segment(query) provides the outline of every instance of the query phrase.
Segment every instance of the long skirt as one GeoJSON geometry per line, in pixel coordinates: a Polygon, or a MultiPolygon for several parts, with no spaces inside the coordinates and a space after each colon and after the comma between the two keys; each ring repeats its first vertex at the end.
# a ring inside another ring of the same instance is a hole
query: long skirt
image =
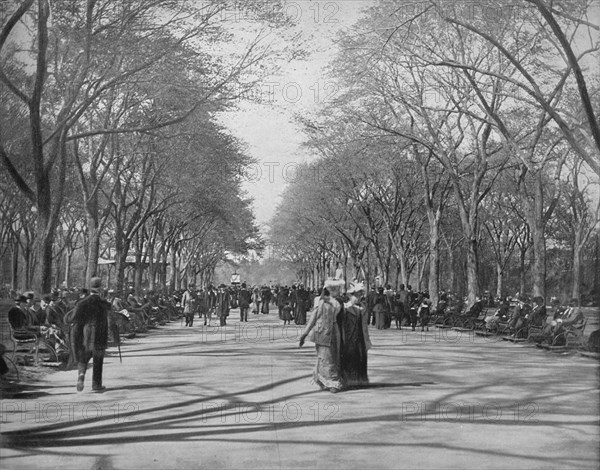
{"type": "Polygon", "coordinates": [[[297,306],[296,309],[295,318],[295,323],[298,325],[305,325],[306,323],[306,311],[304,307],[302,306],[297,306]]]}
{"type": "Polygon", "coordinates": [[[316,345],[317,355],[317,360],[313,374],[313,379],[321,389],[328,389],[333,388],[342,389],[343,385],[341,377],[339,355],[336,351],[338,349],[334,344],[334,347],[316,345]]]}
{"type": "Polygon", "coordinates": [[[355,315],[350,312],[346,312],[341,321],[341,328],[343,341],[341,347],[341,373],[345,387],[350,388],[354,388],[368,386],[369,382],[367,367],[367,349],[362,327],[362,319],[361,315],[355,315]]]}
{"type": "Polygon", "coordinates": [[[376,327],[378,329],[383,329],[385,328],[385,324],[386,312],[384,311],[375,311],[376,327]]]}

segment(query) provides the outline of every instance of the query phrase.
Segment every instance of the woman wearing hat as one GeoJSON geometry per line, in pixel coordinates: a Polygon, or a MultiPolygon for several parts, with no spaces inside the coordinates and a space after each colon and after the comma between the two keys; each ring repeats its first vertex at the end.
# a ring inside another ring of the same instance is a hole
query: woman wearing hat
{"type": "Polygon", "coordinates": [[[385,319],[388,311],[387,304],[388,300],[384,292],[384,287],[379,287],[374,299],[374,304],[373,311],[375,318],[375,324],[377,329],[384,329],[386,325],[385,319]]]}
{"type": "Polygon", "coordinates": [[[369,384],[367,369],[367,352],[371,347],[368,329],[368,317],[366,310],[362,304],[362,300],[364,293],[364,285],[361,283],[353,283],[347,291],[350,297],[349,301],[344,304],[343,312],[339,317],[339,324],[341,340],[341,365],[342,377],[346,388],[356,388],[366,386],[369,384]]]}
{"type": "Polygon", "coordinates": [[[341,289],[344,284],[343,280],[330,279],[325,282],[322,295],[315,310],[300,339],[300,348],[307,338],[316,344],[317,359],[313,374],[313,379],[322,390],[328,390],[335,394],[343,388],[341,368],[340,341],[340,333],[338,325],[338,316],[344,307],[337,299],[341,293],[341,289]]]}

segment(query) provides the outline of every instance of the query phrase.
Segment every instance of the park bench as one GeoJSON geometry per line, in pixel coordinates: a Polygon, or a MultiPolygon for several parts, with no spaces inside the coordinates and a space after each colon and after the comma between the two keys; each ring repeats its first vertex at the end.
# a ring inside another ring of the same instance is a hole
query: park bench
{"type": "Polygon", "coordinates": [[[476,318],[468,317],[464,322],[464,328],[468,328],[470,330],[484,330],[486,325],[485,321],[488,316],[492,315],[498,309],[487,307],[482,310],[482,311],[476,318]]]}
{"type": "Polygon", "coordinates": [[[15,360],[18,352],[26,351],[26,354],[34,354],[34,360],[36,364],[38,362],[40,337],[36,333],[26,330],[20,330],[22,329],[15,330],[8,322],[9,338],[13,345],[12,355],[11,360],[15,360]]]}
{"type": "Polygon", "coordinates": [[[467,313],[467,311],[452,314],[445,322],[444,328],[447,324],[453,329],[457,331],[472,331],[476,329],[483,329],[485,326],[485,319],[493,309],[487,307],[482,309],[481,313],[476,317],[467,313]]]}
{"type": "MultiPolygon", "coordinates": [[[[583,333],[587,324],[588,319],[586,317],[583,322],[580,326],[574,327],[568,327],[565,331],[558,335],[559,337],[564,335],[565,347],[570,348],[581,348],[586,346],[583,333]]],[[[555,338],[555,342],[559,342],[555,338]]]]}
{"type": "Polygon", "coordinates": [[[552,341],[548,344],[540,343],[536,344],[537,347],[557,352],[560,352],[580,348],[585,349],[586,345],[584,339],[584,333],[587,323],[587,317],[582,323],[582,324],[576,327],[568,327],[561,333],[552,337],[552,341]]]}
{"type": "Polygon", "coordinates": [[[16,381],[18,382],[20,378],[19,375],[19,371],[13,359],[9,358],[6,354],[6,350],[7,350],[6,346],[2,343],[0,343],[0,356],[6,365],[8,369],[2,376],[3,380],[16,381]]]}

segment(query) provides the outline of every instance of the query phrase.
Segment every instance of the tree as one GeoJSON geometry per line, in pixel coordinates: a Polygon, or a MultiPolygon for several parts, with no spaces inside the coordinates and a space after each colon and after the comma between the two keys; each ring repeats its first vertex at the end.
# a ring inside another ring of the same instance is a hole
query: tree
{"type": "MultiPolygon", "coordinates": [[[[106,0],[90,0],[49,4],[48,0],[24,0],[15,7],[0,31],[0,51],[3,56],[0,72],[2,95],[11,94],[11,107],[28,117],[26,139],[17,150],[0,127],[0,160],[16,186],[37,210],[36,247],[39,264],[36,274],[36,290],[48,291],[51,281],[54,234],[60,219],[67,164],[71,157],[68,143],[99,135],[149,132],[181,122],[190,116],[209,100],[221,100],[234,96],[226,85],[240,80],[244,72],[257,72],[270,47],[261,45],[265,35],[261,32],[245,48],[232,52],[230,61],[204,53],[198,49],[228,36],[219,20],[221,12],[230,6],[229,2],[212,2],[199,6],[191,2],[172,2],[168,0],[139,0],[117,3],[106,0]],[[143,94],[128,95],[127,90],[138,88],[145,82],[172,90],[187,84],[175,81],[168,84],[167,75],[156,81],[160,71],[180,70],[183,63],[185,69],[179,76],[187,75],[189,81],[197,80],[195,90],[189,90],[195,99],[187,101],[184,107],[158,107],[143,94]],[[125,119],[91,119],[90,110],[101,111],[111,98],[128,109],[134,106],[138,112],[128,114],[125,119]],[[31,164],[32,172],[25,170],[18,161],[25,157],[31,164]],[[8,40],[12,33],[21,35],[18,39],[8,40]]],[[[88,256],[90,276],[94,272],[96,228],[93,214],[90,219],[94,234],[88,256]]],[[[258,22],[266,21],[259,2],[252,2],[250,8],[258,22]]],[[[89,213],[94,214],[94,184],[90,184],[89,213]]],[[[266,19],[273,25],[285,24],[280,13],[266,19]]]]}

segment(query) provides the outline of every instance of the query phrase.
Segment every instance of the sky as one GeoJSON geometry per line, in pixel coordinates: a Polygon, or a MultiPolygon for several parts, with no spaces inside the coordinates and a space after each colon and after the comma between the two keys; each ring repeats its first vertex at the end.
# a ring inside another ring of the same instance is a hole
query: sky
{"type": "Polygon", "coordinates": [[[300,127],[293,118],[296,113],[308,114],[317,111],[319,106],[335,96],[336,90],[334,83],[326,76],[326,66],[336,53],[335,40],[337,32],[349,27],[359,19],[363,9],[373,2],[366,1],[320,1],[300,0],[286,2],[288,15],[296,20],[297,28],[308,41],[309,56],[305,59],[280,64],[279,74],[265,78],[253,93],[259,94],[264,103],[239,102],[235,111],[225,113],[219,119],[228,127],[232,134],[245,143],[248,154],[258,162],[247,170],[244,180],[244,188],[253,199],[256,220],[264,234],[287,184],[299,176],[296,165],[317,158],[302,147],[303,137],[300,127]]]}
{"type": "MultiPolygon", "coordinates": [[[[236,137],[246,144],[247,153],[257,161],[245,176],[244,190],[253,198],[256,221],[263,234],[267,234],[269,221],[273,216],[286,185],[299,176],[296,164],[308,162],[318,157],[302,146],[303,137],[299,124],[295,123],[294,115],[300,113],[304,115],[316,112],[320,106],[336,96],[336,85],[326,74],[326,67],[336,54],[336,34],[352,26],[361,16],[363,10],[373,4],[374,0],[350,0],[326,1],[297,0],[286,2],[286,11],[297,23],[296,29],[308,40],[309,57],[305,59],[280,64],[281,68],[278,75],[267,77],[255,91],[263,100],[263,104],[239,102],[236,111],[228,112],[221,117],[222,121],[236,137]]],[[[600,8],[589,9],[591,20],[600,15],[600,8]]]]}

